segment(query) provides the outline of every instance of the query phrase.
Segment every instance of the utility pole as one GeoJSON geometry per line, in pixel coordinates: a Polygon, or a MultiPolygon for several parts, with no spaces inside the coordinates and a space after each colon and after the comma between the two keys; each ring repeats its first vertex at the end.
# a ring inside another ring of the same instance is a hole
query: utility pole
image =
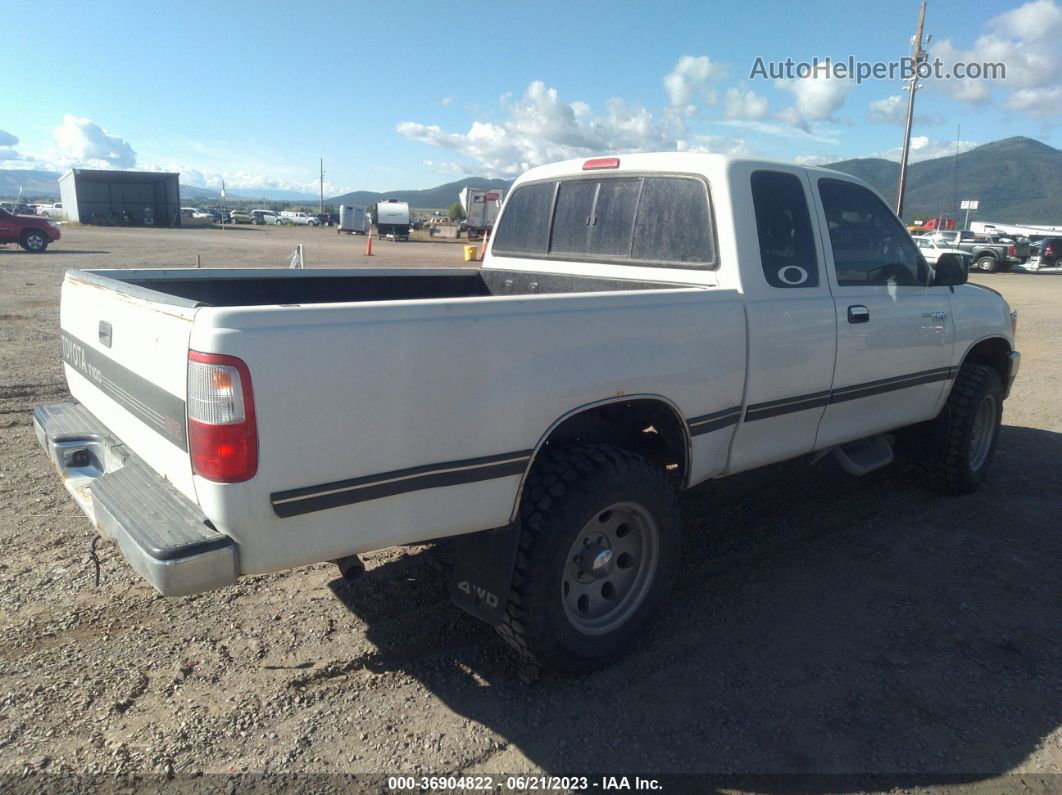
{"type": "Polygon", "coordinates": [[[896,214],[902,216],[905,187],[915,100],[915,96],[918,86],[918,67],[926,60],[927,56],[922,44],[923,27],[926,8],[926,2],[921,2],[917,31],[912,41],[914,68],[913,73],[908,83],[909,98],[905,124],[904,140],[901,157],[899,178],[897,191],[896,214]]]}
{"type": "Polygon", "coordinates": [[[319,211],[323,216],[323,180],[324,176],[323,163],[323,158],[321,158],[320,163],[320,206],[319,211]]]}

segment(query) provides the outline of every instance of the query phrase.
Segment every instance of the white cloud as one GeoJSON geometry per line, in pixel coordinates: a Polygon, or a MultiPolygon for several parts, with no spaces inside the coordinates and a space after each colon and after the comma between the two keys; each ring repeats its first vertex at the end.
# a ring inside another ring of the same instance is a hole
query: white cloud
{"type": "Polygon", "coordinates": [[[69,160],[72,165],[84,165],[107,168],[130,169],[136,166],[136,153],[128,142],[110,133],[89,119],[66,114],[61,125],[52,130],[61,155],[69,160]]]}
{"type": "Polygon", "coordinates": [[[18,137],[4,130],[0,130],[0,161],[13,161],[22,159],[22,157],[14,148],[19,142],[18,137]]]}
{"type": "Polygon", "coordinates": [[[715,64],[706,56],[696,56],[684,55],[679,59],[670,73],[664,77],[663,81],[670,107],[686,113],[692,113],[696,110],[695,101],[700,100],[708,104],[715,104],[718,96],[711,84],[725,77],[726,68],[719,64],[715,64]]]}
{"type": "Polygon", "coordinates": [[[804,124],[798,115],[791,115],[787,113],[791,108],[777,114],[785,123],[762,120],[744,120],[736,119],[719,121],[714,123],[764,135],[798,140],[811,141],[826,145],[837,145],[840,141],[840,136],[838,128],[829,124],[821,123],[808,124],[803,126],[794,126],[789,121],[790,117],[798,124],[804,124]]]}
{"type": "Polygon", "coordinates": [[[437,100],[439,104],[445,107],[450,105],[458,98],[454,95],[450,95],[441,98],[437,100]]]}
{"type": "Polygon", "coordinates": [[[905,96],[894,95],[886,98],[872,101],[869,105],[869,114],[871,121],[879,122],[903,124],[905,120],[906,110],[905,96]]]}
{"type": "MultiPolygon", "coordinates": [[[[943,157],[953,156],[956,152],[956,140],[931,139],[927,136],[912,136],[909,153],[909,162],[915,162],[943,157]]],[[[880,152],[866,155],[863,157],[876,157],[896,161],[900,160],[902,153],[902,147],[896,147],[880,152]]],[[[961,153],[974,148],[980,144],[975,142],[961,139],[958,143],[958,151],[961,153]]]]}
{"type": "MultiPolygon", "coordinates": [[[[832,120],[834,114],[843,104],[854,85],[852,80],[828,76],[828,68],[808,77],[789,80],[779,80],[774,83],[778,89],[792,93],[795,98],[794,104],[777,115],[780,119],[797,127],[807,128],[809,122],[832,120]]],[[[824,58],[823,63],[829,64],[828,60],[824,58]]]]}
{"type": "Polygon", "coordinates": [[[1034,0],[988,20],[986,27],[990,30],[976,39],[970,48],[961,48],[947,38],[933,45],[930,52],[931,59],[940,58],[946,71],[952,72],[956,63],[1002,62],[1006,66],[1005,78],[975,79],[927,80],[927,86],[946,92],[957,100],[973,104],[988,103],[996,93],[1000,93],[1004,107],[1038,118],[1062,115],[1062,107],[1050,102],[1062,85],[1062,50],[1056,45],[1062,33],[1062,9],[1052,0],[1034,0]]]}
{"type": "Polygon", "coordinates": [[[595,116],[592,108],[584,102],[564,102],[555,90],[535,80],[518,100],[514,100],[508,95],[502,96],[502,105],[508,117],[500,122],[474,121],[467,132],[450,132],[436,126],[406,120],[396,125],[396,131],[407,138],[462,154],[476,162],[476,171],[488,176],[513,176],[536,165],[603,152],[613,153],[677,149],[678,130],[670,120],[658,119],[647,109],[616,98],[606,101],[604,113],[595,116]]]}
{"type": "MultiPolygon", "coordinates": [[[[872,122],[887,123],[899,125],[905,125],[907,106],[907,95],[894,95],[883,99],[871,101],[868,107],[869,118],[872,122]]],[[[944,121],[941,117],[922,113],[916,110],[914,122],[918,124],[939,124],[944,121]]],[[[926,100],[916,101],[916,108],[924,104],[926,100]]]]}
{"type": "Polygon", "coordinates": [[[998,16],[989,22],[989,26],[998,28],[1006,34],[1031,41],[1046,40],[1057,42],[1057,34],[1062,30],[1062,10],[1051,0],[1035,0],[998,16]]]}
{"type": "Polygon", "coordinates": [[[768,111],[768,104],[767,99],[750,90],[746,91],[736,88],[731,88],[726,92],[724,116],[728,119],[760,119],[766,116],[768,111]]]}
{"type": "Polygon", "coordinates": [[[743,138],[715,137],[698,135],[689,140],[677,140],[676,145],[676,151],[696,153],[708,153],[721,154],[739,157],[749,157],[755,154],[749,147],[743,138]]]}

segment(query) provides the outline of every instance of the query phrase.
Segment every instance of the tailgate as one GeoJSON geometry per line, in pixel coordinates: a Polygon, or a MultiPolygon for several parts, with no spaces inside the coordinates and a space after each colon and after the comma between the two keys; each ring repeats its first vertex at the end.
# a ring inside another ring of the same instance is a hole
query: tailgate
{"type": "Polygon", "coordinates": [[[63,362],[70,393],[146,464],[170,481],[181,493],[193,500],[195,496],[187,441],[185,409],[188,344],[195,308],[154,302],[150,297],[125,293],[121,281],[85,276],[71,271],[63,282],[60,315],[63,362]]]}

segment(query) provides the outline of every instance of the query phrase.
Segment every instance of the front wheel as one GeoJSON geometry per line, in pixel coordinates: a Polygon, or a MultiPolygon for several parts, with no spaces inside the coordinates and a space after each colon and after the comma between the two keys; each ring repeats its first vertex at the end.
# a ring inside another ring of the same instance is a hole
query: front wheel
{"type": "Polygon", "coordinates": [[[32,253],[41,253],[45,251],[49,243],[48,239],[44,233],[36,230],[29,230],[23,236],[20,242],[20,246],[26,251],[32,253]]]}
{"type": "Polygon", "coordinates": [[[977,491],[985,478],[995,452],[1002,417],[1003,389],[999,374],[994,368],[984,365],[966,364],[961,369],[944,408],[939,416],[928,425],[925,469],[931,484],[940,491],[950,494],[967,494],[977,491]]]}
{"type": "Polygon", "coordinates": [[[605,445],[580,443],[546,453],[536,464],[528,478],[521,507],[522,534],[507,611],[497,630],[517,651],[548,669],[571,673],[587,671],[611,663],[623,653],[664,599],[675,567],[679,544],[679,518],[677,499],[664,471],[648,460],[626,450],[605,445]]]}

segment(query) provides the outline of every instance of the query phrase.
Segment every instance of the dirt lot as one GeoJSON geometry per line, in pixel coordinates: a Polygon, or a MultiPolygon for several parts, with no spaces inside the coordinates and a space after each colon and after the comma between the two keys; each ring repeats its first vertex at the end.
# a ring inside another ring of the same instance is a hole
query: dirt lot
{"type": "MultiPolygon", "coordinates": [[[[879,787],[952,782],[951,773],[979,783],[1012,772],[1062,774],[1062,407],[1062,277],[1018,274],[980,276],[1019,309],[1023,371],[1009,402],[991,481],[977,496],[940,499],[903,472],[888,471],[855,481],[827,464],[792,463],[696,488],[684,497],[685,563],[668,608],[634,652],[611,669],[580,679],[528,678],[493,631],[450,606],[446,593],[447,545],[386,551],[367,557],[368,574],[349,587],[330,564],[249,579],[219,593],[165,600],[138,579],[113,548],[103,549],[103,584],[94,590],[92,567],[83,560],[93,534],[36,444],[29,416],[35,404],[66,399],[57,343],[59,285],[65,268],[182,265],[285,265],[296,243],[305,243],[308,266],[458,264],[462,248],[451,243],[377,243],[373,260],[363,257],[364,240],[313,229],[245,227],[229,231],[66,228],[63,240],[42,257],[0,246],[0,602],[0,775],[31,771],[174,773],[256,771],[553,772],[874,773],[879,787]]],[[[1062,786],[1062,778],[1008,778],[994,784],[1042,791],[1062,786]]]]}

